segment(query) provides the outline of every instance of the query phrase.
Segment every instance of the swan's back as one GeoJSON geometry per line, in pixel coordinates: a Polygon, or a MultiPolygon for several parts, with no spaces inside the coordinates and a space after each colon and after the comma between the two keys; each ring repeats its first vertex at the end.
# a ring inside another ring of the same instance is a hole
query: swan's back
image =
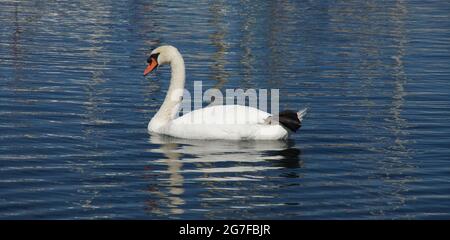
{"type": "Polygon", "coordinates": [[[241,105],[217,105],[195,110],[184,115],[174,120],[174,123],[187,125],[190,124],[208,124],[206,125],[217,124],[221,125],[225,124],[227,125],[256,124],[262,124],[267,117],[271,116],[271,114],[255,108],[241,105]]]}

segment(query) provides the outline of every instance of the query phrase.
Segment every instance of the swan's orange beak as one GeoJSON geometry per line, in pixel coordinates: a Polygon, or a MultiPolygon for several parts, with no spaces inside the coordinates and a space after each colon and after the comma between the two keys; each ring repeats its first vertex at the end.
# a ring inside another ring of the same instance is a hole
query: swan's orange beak
{"type": "Polygon", "coordinates": [[[143,75],[145,76],[151,72],[156,68],[158,64],[156,60],[157,59],[151,58],[151,62],[148,65],[144,71],[143,75]]]}

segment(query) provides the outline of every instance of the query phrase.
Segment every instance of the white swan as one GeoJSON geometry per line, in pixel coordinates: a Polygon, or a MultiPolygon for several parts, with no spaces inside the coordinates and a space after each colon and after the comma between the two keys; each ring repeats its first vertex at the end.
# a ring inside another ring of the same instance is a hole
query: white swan
{"type": "Polygon", "coordinates": [[[157,66],[165,64],[170,64],[171,68],[171,76],[170,85],[164,101],[162,105],[158,111],[148,124],[148,130],[152,133],[167,135],[179,138],[196,139],[216,139],[239,140],[278,140],[288,138],[289,134],[296,131],[301,125],[302,118],[306,113],[306,108],[298,112],[288,111],[283,111],[277,116],[273,116],[268,113],[252,107],[237,105],[217,105],[195,110],[180,117],[176,117],[178,113],[183,94],[185,83],[185,70],[184,61],[178,50],[172,46],[166,45],[154,49],[147,61],[148,65],[144,72],[144,76],[153,71],[157,66]]]}

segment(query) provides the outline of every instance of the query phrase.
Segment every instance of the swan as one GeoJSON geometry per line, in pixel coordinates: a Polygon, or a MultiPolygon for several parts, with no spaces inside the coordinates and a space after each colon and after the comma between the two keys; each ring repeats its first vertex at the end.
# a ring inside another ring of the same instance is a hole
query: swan
{"type": "Polygon", "coordinates": [[[177,117],[182,98],[185,85],[185,67],[183,58],[177,48],[169,45],[163,45],[153,50],[147,60],[148,64],[144,71],[145,76],[161,65],[168,64],[171,68],[171,78],[169,88],[163,103],[160,108],[150,121],[148,125],[148,130],[150,134],[154,133],[178,138],[211,140],[211,139],[234,140],[280,140],[287,139],[291,133],[295,132],[301,127],[302,119],[306,113],[307,109],[296,112],[289,110],[281,112],[276,116],[256,108],[240,105],[214,105],[192,111],[179,117],[177,117]]]}

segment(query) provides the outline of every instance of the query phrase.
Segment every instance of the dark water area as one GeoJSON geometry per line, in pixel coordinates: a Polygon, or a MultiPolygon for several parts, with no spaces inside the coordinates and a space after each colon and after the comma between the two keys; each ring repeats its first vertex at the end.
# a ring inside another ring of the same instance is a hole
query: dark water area
{"type": "Polygon", "coordinates": [[[0,219],[346,219],[450,219],[450,3],[446,1],[193,1],[2,1],[0,6],[0,219]],[[142,74],[150,50],[162,44],[172,44],[180,50],[186,63],[187,89],[193,89],[193,81],[202,81],[203,88],[280,89],[280,109],[297,109],[308,107],[309,111],[299,132],[288,141],[264,142],[195,141],[152,136],[147,131],[147,124],[162,103],[170,76],[169,67],[161,67],[154,76],[145,79],[142,74]]]}

